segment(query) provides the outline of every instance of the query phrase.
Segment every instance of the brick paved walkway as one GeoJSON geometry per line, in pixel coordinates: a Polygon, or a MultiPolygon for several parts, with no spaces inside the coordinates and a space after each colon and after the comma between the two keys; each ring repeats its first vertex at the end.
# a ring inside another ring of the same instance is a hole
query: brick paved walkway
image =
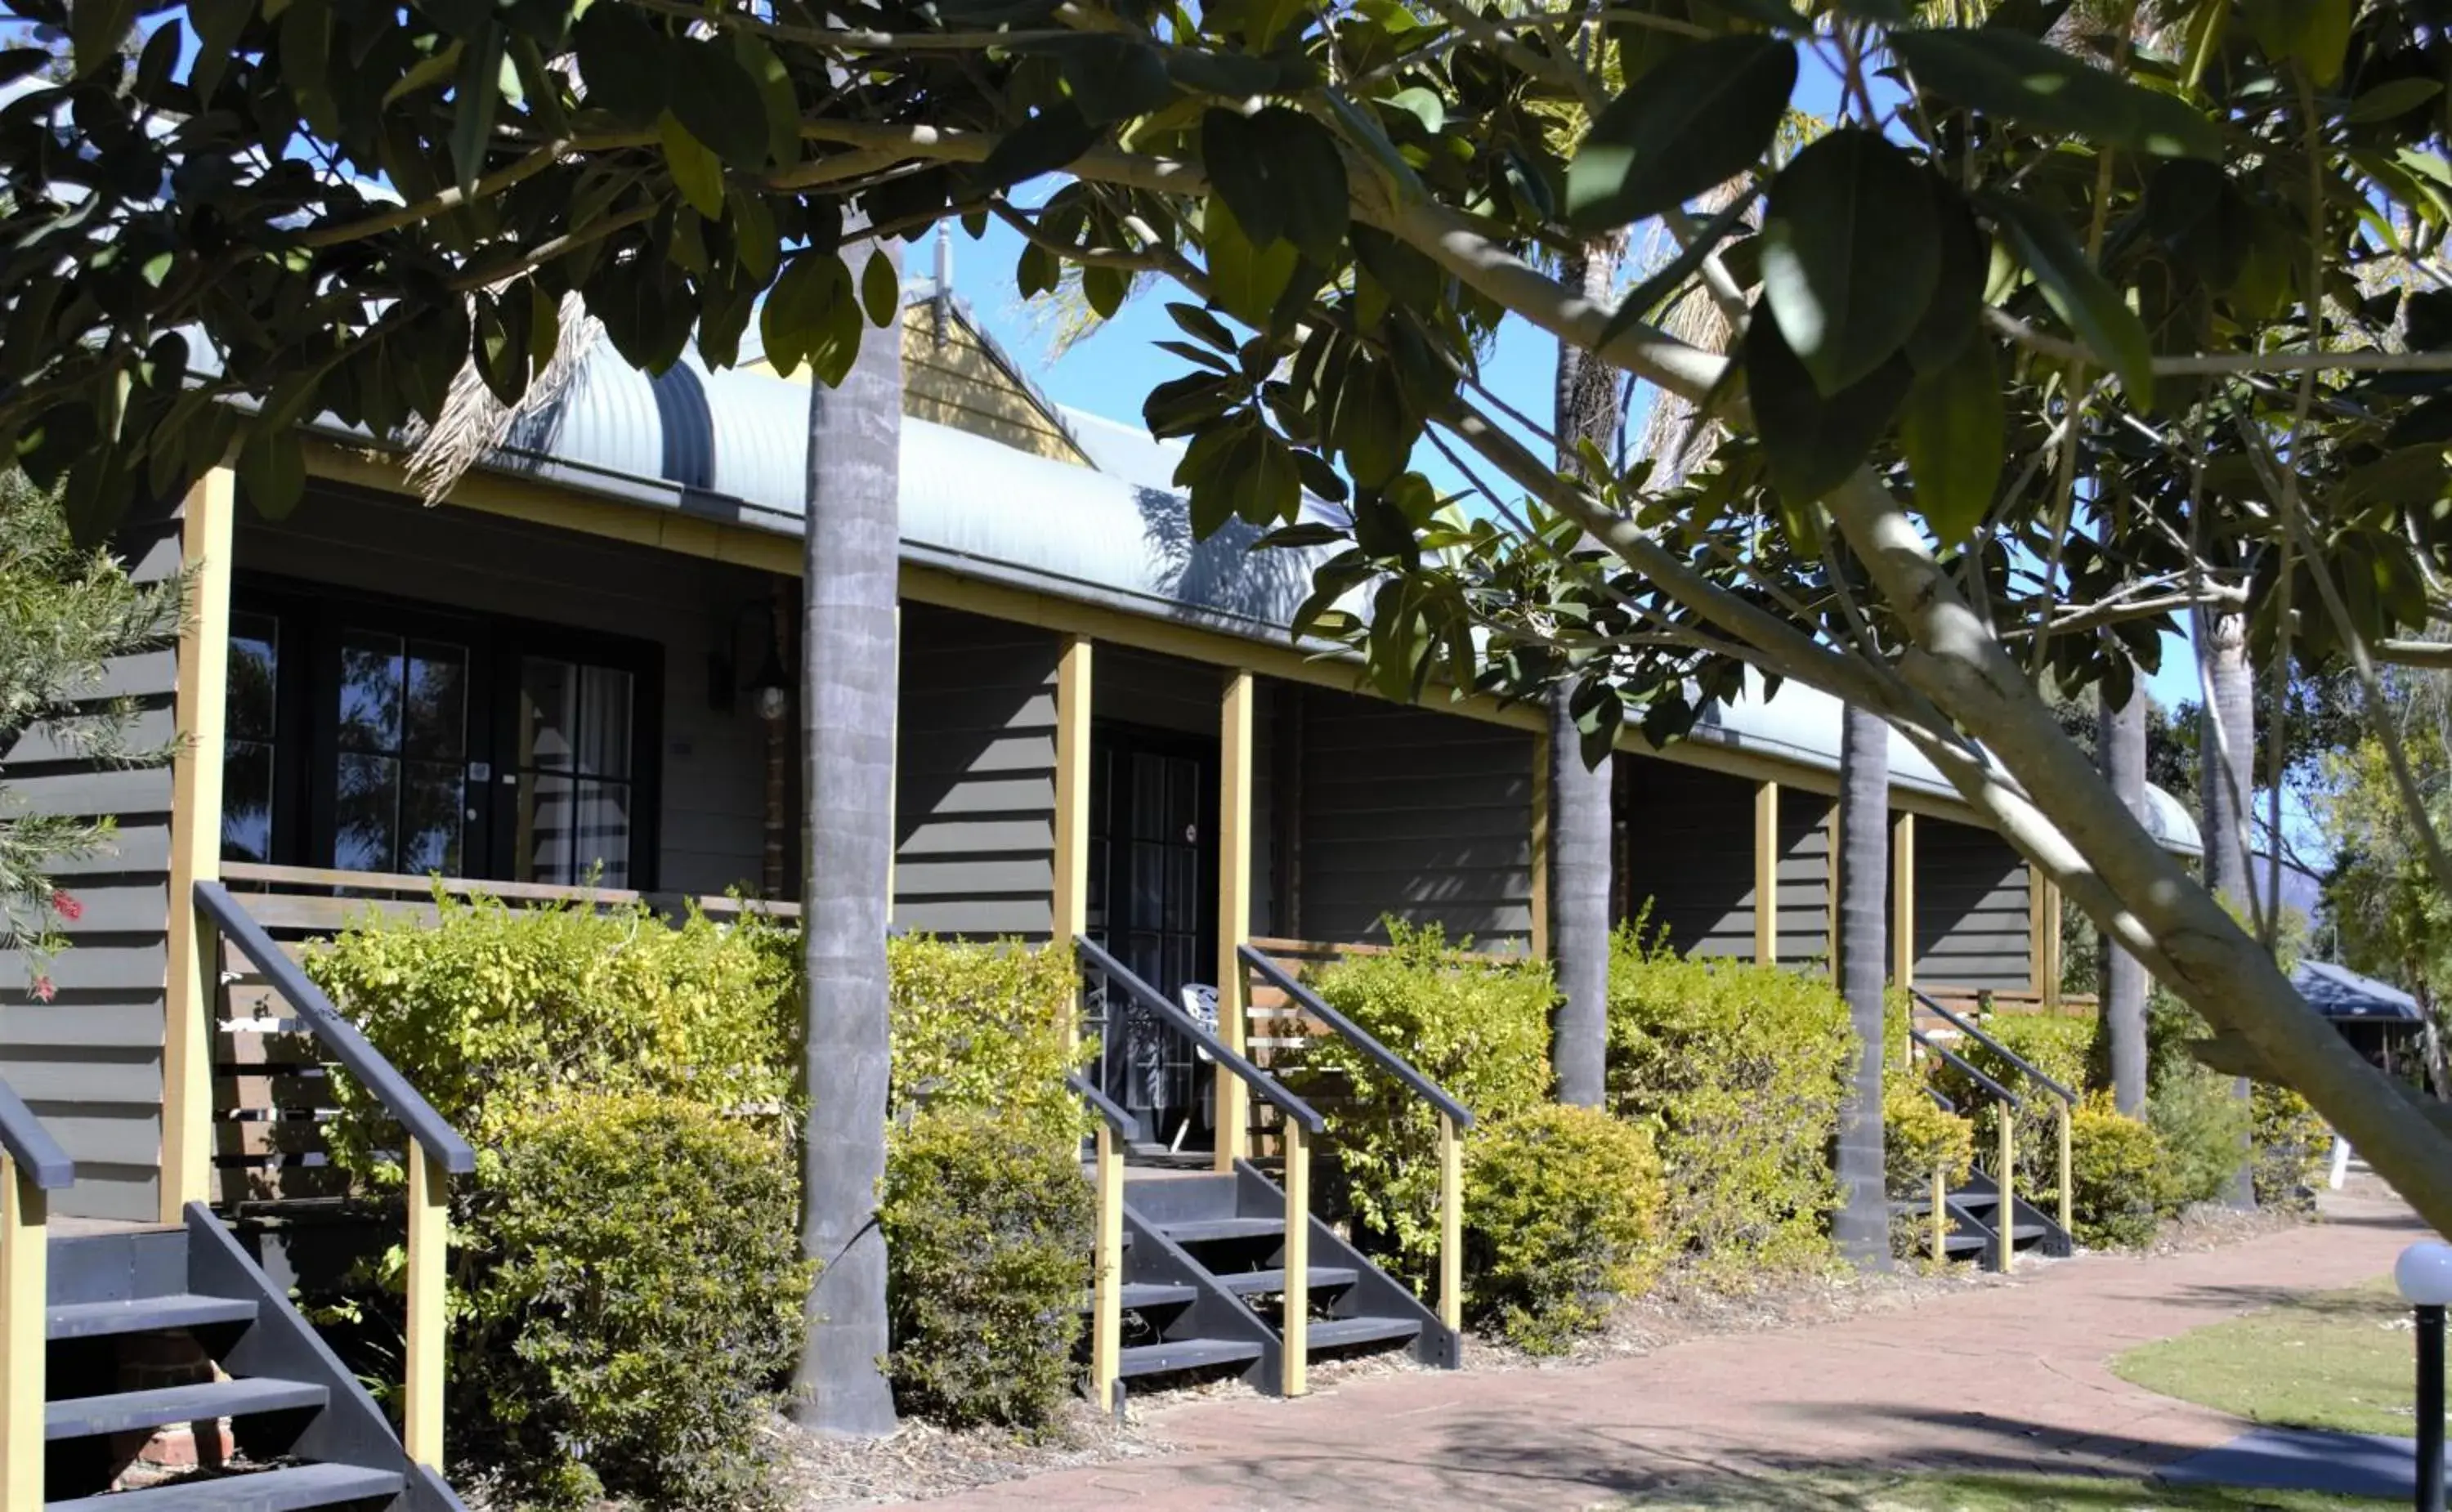
{"type": "Polygon", "coordinates": [[[2395,1200],[2334,1199],[2331,1221],[2204,1252],[2161,1258],[2092,1257],[2053,1266],[2018,1282],[1945,1296],[1903,1310],[1779,1333],[1706,1339],[1587,1367],[1470,1374],[1413,1373],[1352,1381],[1298,1402],[1246,1399],[1177,1405],[1152,1415],[1155,1431],[1182,1448],[1163,1457],[1045,1474],[928,1504],[941,1512],[1067,1512],[1076,1508],[1180,1509],[1467,1506],[1515,1509],[1581,1508],[1624,1492],[1719,1475],[1796,1467],[1951,1467],[2138,1473],[2229,1439],[2245,1425],[2222,1414],[2145,1392],[2110,1375],[2106,1360],[2134,1343],[2169,1336],[2303,1290],[2341,1287],[2386,1272],[2399,1249],[2422,1230],[2395,1200]]]}

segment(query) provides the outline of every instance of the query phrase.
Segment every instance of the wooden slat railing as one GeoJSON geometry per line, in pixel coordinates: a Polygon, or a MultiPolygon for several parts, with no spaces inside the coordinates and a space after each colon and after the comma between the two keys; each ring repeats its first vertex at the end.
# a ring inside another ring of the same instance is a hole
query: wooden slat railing
{"type": "MultiPolygon", "coordinates": [[[[1999,1168],[1995,1179],[1999,1205],[1995,1210],[1994,1269],[2006,1273],[2012,1268],[2015,1223],[2014,1113],[2024,1109],[2023,1100],[1928,1032],[1911,1027],[1908,1034],[1916,1045],[1947,1061],[1993,1096],[1999,1105],[1996,1120],[1999,1168]]],[[[1942,1216],[1935,1212],[1935,1254],[1947,1258],[1940,1232],[1942,1216]]],[[[1941,1183],[1935,1180],[1935,1205],[1938,1209],[1942,1200],[1941,1183]]]]}
{"type": "Polygon", "coordinates": [[[48,1289],[48,1193],[71,1186],[75,1168],[64,1150],[12,1090],[0,1081],[0,1512],[38,1512],[44,1503],[45,1419],[48,1289]]]}
{"type": "Polygon", "coordinates": [[[2079,1100],[2077,1093],[1986,1031],[1974,1022],[1920,991],[1915,992],[1920,1007],[1933,1013],[1961,1033],[1987,1047],[2053,1100],[2058,1146],[2058,1222],[2065,1233],[2073,1230],[2073,1114],[2079,1100]]]}
{"type": "Polygon", "coordinates": [[[200,880],[191,900],[202,937],[214,953],[232,947],[251,961],[314,1040],[403,1128],[407,1187],[403,1443],[411,1460],[439,1471],[444,1467],[444,1374],[445,1352],[448,1179],[475,1171],[475,1151],[344,1015],[222,883],[200,880]]]}

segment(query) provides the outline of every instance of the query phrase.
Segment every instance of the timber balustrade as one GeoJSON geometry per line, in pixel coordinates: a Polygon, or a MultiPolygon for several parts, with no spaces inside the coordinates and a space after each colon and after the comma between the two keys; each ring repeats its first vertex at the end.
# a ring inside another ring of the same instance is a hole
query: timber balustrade
{"type": "Polygon", "coordinates": [[[248,959],[330,1059],[346,1070],[404,1130],[407,1193],[406,1297],[403,1441],[411,1460],[440,1471],[444,1462],[444,1374],[445,1352],[448,1179],[475,1170],[474,1151],[341,1012],[223,884],[204,880],[195,884],[192,905],[208,961],[227,944],[248,959]]]}
{"type": "Polygon", "coordinates": [[[1130,1139],[1136,1124],[1127,1110],[1101,1092],[1085,1077],[1077,1071],[1067,1076],[1067,1084],[1097,1115],[1095,1178],[1097,1204],[1090,1385],[1092,1398],[1101,1411],[1117,1412],[1121,1339],[1123,1164],[1121,1141],[1130,1139]]]}
{"type": "MultiPolygon", "coordinates": [[[[1309,1297],[1310,1175],[1314,1141],[1324,1128],[1324,1119],[1308,1103],[1247,1059],[1206,1026],[1137,977],[1095,942],[1081,937],[1074,941],[1077,959],[1086,975],[1096,974],[1110,992],[1120,992],[1137,1007],[1206,1052],[1222,1072],[1277,1109],[1283,1118],[1284,1179],[1283,1295],[1287,1298],[1281,1332],[1282,1394],[1298,1397],[1307,1389],[1308,1312],[1298,1300],[1309,1297]]],[[[1221,1145],[1224,1149],[1227,1099],[1219,1098],[1221,1145]]]]}
{"type": "MultiPolygon", "coordinates": [[[[1995,1210],[1994,1269],[2007,1273],[2011,1267],[2015,1237],[2014,1113],[2024,1110],[2025,1101],[1925,1031],[1911,1027],[1908,1032],[1914,1044],[1950,1063],[1995,1098],[1999,1108],[1996,1123],[1998,1131],[1997,1207],[1995,1210]]],[[[1940,1229],[1941,1182],[1935,1177],[1935,1253],[1943,1256],[1945,1249],[1940,1229]]]]}
{"type": "MultiPolygon", "coordinates": [[[[1990,1050],[2053,1100],[2058,1149],[2058,1223],[2065,1232],[2073,1231],[2073,1174],[2072,1116],[2079,1100],[2076,1093],[1962,1015],[1919,990],[1913,993],[1921,1005],[1964,1034],[1990,1050]]],[[[2004,1162],[2007,1158],[2005,1131],[2004,1162]]]]}
{"type": "Polygon", "coordinates": [[[1461,1329],[1462,1208],[1462,1135],[1474,1123],[1473,1112],[1359,1026],[1329,1005],[1256,946],[1248,943],[1238,951],[1243,966],[1278,992],[1305,1017],[1351,1044],[1369,1060],[1429,1106],[1437,1115],[1440,1183],[1440,1232],[1437,1305],[1439,1320],[1453,1334],[1461,1329]]]}
{"type": "Polygon", "coordinates": [[[0,1512],[37,1512],[44,1501],[48,1230],[49,1193],[70,1186],[75,1170],[68,1155],[11,1089],[0,1081],[0,1512]]]}

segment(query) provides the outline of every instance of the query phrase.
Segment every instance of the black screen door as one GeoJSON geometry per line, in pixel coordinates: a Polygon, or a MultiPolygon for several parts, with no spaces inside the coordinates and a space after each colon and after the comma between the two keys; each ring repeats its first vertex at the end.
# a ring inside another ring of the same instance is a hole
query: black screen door
{"type": "MultiPolygon", "coordinates": [[[[1094,742],[1089,933],[1129,970],[1174,1003],[1187,984],[1207,982],[1215,972],[1216,743],[1128,726],[1101,727],[1094,742]]],[[[1201,1078],[1190,1044],[1152,1016],[1114,1001],[1099,1011],[1103,1090],[1141,1119],[1143,1138],[1207,1141],[1206,1122],[1198,1117],[1201,1078]]]]}

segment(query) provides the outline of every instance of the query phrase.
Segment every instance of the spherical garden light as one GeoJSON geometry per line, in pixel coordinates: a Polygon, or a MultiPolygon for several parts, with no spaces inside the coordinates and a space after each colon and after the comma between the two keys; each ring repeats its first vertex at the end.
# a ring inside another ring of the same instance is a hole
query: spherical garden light
{"type": "Polygon", "coordinates": [[[2420,1512],[2444,1512],[2444,1325],[2446,1306],[2452,1306],[2452,1245],[2431,1240],[2411,1245],[2398,1257],[2394,1279],[2401,1293],[2415,1308],[2417,1342],[2416,1506],[2420,1512]]]}

